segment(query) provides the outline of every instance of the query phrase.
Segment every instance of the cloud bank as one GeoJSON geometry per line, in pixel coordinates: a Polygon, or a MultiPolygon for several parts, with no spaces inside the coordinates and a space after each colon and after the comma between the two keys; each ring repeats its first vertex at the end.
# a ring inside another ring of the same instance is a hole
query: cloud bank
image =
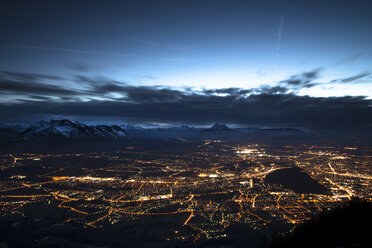
{"type": "MultiPolygon", "coordinates": [[[[320,68],[312,71],[301,73],[279,83],[275,86],[264,85],[257,88],[248,89],[236,88],[208,89],[197,91],[190,89],[176,89],[159,86],[136,86],[104,78],[99,79],[80,76],[74,78],[77,88],[62,86],[65,79],[53,76],[4,72],[0,72],[0,83],[1,95],[14,97],[12,101],[5,101],[0,104],[0,115],[3,122],[12,121],[38,120],[42,117],[64,116],[75,118],[91,118],[97,120],[101,118],[113,118],[132,123],[150,123],[155,122],[168,123],[207,124],[215,122],[239,124],[249,126],[295,126],[320,128],[325,127],[362,127],[372,126],[372,101],[362,96],[324,97],[299,96],[294,93],[298,89],[316,86],[320,68]]],[[[348,83],[366,75],[362,74],[342,80],[348,83]]]]}

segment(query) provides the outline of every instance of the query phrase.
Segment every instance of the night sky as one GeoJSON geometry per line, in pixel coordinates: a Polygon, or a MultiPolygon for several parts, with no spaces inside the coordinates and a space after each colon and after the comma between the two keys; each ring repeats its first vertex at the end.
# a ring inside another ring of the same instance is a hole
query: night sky
{"type": "Polygon", "coordinates": [[[0,112],[1,122],[31,122],[56,118],[66,118],[88,122],[117,122],[137,124],[204,125],[216,122],[246,126],[336,127],[372,127],[372,1],[352,0],[274,1],[198,0],[104,1],[82,0],[66,1],[24,1],[10,0],[0,2],[0,112]]]}

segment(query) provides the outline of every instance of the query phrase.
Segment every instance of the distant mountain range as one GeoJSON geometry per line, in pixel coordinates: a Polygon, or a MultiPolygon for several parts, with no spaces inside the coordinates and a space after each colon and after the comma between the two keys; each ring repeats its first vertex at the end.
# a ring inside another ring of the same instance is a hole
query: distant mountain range
{"type": "Polygon", "coordinates": [[[239,137],[242,135],[289,135],[303,133],[299,130],[290,128],[267,129],[253,128],[231,128],[224,124],[215,124],[208,128],[199,128],[186,126],[163,128],[145,128],[138,126],[124,125],[105,125],[101,124],[97,125],[89,125],[78,122],[65,119],[58,120],[42,121],[29,125],[21,125],[17,124],[11,125],[0,125],[0,141],[14,142],[23,143],[21,142],[43,143],[50,142],[73,141],[75,142],[80,141],[122,141],[140,139],[195,139],[224,138],[239,137]]]}
{"type": "Polygon", "coordinates": [[[52,120],[48,122],[42,121],[34,125],[32,125],[18,134],[18,138],[22,139],[51,140],[78,139],[123,139],[127,137],[127,131],[116,125],[109,126],[105,125],[99,125],[93,126],[87,125],[80,123],[64,119],[62,120],[52,120]]]}

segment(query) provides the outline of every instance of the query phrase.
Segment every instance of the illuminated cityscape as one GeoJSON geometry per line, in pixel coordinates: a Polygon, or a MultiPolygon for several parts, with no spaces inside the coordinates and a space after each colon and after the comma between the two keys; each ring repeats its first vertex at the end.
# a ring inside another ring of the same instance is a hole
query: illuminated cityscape
{"type": "MultiPolygon", "coordinates": [[[[353,197],[358,197],[372,202],[372,192],[370,187],[372,178],[372,169],[370,165],[372,151],[370,147],[345,147],[306,145],[293,145],[279,146],[260,144],[243,145],[233,144],[220,140],[204,140],[184,143],[173,149],[145,149],[134,146],[127,146],[112,152],[66,154],[6,154],[1,156],[1,221],[11,218],[13,228],[24,225],[26,220],[37,222],[50,230],[76,224],[82,229],[101,229],[117,225],[123,229],[121,234],[137,242],[145,240],[161,241],[166,240],[169,245],[178,242],[198,243],[203,240],[218,240],[231,236],[231,227],[242,225],[255,232],[264,232],[279,229],[286,232],[323,211],[329,210],[353,197]],[[319,193],[312,183],[306,190],[297,186],[287,187],[267,179],[276,172],[300,168],[299,172],[311,177],[304,178],[323,186],[324,192],[319,193]]],[[[57,237],[49,236],[49,242],[57,237]]]]}
{"type": "Polygon", "coordinates": [[[372,211],[372,0],[109,0],[0,0],[0,248],[122,248],[315,248],[372,248],[371,227],[372,211]]]}

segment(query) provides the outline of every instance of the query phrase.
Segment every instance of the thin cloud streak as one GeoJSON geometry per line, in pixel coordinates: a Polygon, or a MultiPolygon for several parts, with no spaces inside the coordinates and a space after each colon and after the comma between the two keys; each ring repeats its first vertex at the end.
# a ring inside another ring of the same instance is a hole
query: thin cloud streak
{"type": "Polygon", "coordinates": [[[23,49],[32,50],[49,51],[64,52],[77,53],[90,54],[95,55],[114,56],[125,57],[129,57],[134,56],[129,54],[115,53],[103,52],[99,52],[84,50],[72,49],[68,48],[50,47],[39,46],[21,45],[14,45],[4,44],[0,44],[0,48],[15,49],[23,49]]]}

